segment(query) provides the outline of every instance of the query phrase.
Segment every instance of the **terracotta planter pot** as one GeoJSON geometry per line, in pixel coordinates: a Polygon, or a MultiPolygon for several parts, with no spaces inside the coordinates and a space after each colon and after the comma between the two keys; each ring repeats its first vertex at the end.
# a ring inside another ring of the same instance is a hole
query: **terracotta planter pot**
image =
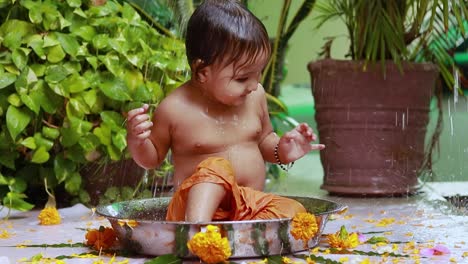
{"type": "Polygon", "coordinates": [[[321,60],[317,62],[309,63],[308,67],[312,81],[312,91],[315,101],[316,119],[320,141],[327,147],[320,152],[324,173],[324,184],[320,187],[332,194],[341,195],[365,195],[380,196],[412,194],[418,189],[418,173],[425,156],[425,139],[430,103],[438,73],[437,67],[432,64],[404,64],[403,75],[393,63],[387,61],[385,77],[380,67],[369,68],[363,73],[362,63],[352,61],[321,60]]]}

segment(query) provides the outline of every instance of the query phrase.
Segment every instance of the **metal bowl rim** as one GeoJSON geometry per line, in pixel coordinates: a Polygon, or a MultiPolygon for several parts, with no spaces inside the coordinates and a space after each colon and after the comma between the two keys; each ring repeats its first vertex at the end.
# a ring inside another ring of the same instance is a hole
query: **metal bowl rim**
{"type": "MultiPolygon", "coordinates": [[[[231,221],[219,221],[199,222],[177,221],[169,221],[161,220],[163,221],[151,220],[140,220],[133,218],[121,218],[109,215],[102,212],[104,209],[112,204],[107,204],[105,205],[100,205],[96,207],[96,213],[104,217],[118,221],[119,220],[135,220],[139,223],[148,223],[152,224],[156,223],[161,224],[193,225],[222,225],[245,224],[250,224],[270,222],[286,222],[291,221],[292,218],[286,218],[264,219],[251,220],[231,221]]],[[[314,197],[298,196],[282,196],[289,198],[308,198],[322,201],[337,205],[335,209],[329,211],[313,214],[317,216],[328,215],[342,212],[348,208],[348,206],[330,200],[319,198],[314,197]]],[[[113,204],[117,203],[141,202],[164,198],[170,199],[172,197],[161,197],[157,198],[151,198],[143,199],[129,200],[118,202],[113,203],[113,204]]]]}

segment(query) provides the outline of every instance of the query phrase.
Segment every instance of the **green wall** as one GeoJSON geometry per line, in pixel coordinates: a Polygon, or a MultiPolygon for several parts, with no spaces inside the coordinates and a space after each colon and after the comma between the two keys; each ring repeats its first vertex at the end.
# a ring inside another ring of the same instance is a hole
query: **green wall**
{"type": "MultiPolygon", "coordinates": [[[[332,49],[332,57],[336,59],[342,59],[348,50],[348,42],[346,29],[343,22],[339,20],[332,21],[326,24],[318,30],[314,28],[318,25],[315,19],[316,15],[313,9],[308,18],[301,23],[290,40],[286,58],[286,64],[288,73],[284,82],[285,85],[292,84],[310,84],[310,77],[307,68],[307,64],[311,61],[317,60],[319,52],[326,41],[324,38],[331,36],[339,36],[334,42],[332,49]]],[[[249,8],[265,25],[271,38],[276,35],[277,25],[284,0],[251,0],[249,3],[249,8]]],[[[290,21],[303,1],[301,0],[293,0],[288,18],[290,21]]],[[[318,0],[322,2],[327,0],[318,0]]]]}

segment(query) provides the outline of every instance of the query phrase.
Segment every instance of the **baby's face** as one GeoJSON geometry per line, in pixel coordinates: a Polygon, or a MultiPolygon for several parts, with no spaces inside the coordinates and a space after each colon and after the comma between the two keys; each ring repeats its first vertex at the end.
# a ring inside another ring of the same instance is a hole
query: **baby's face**
{"type": "Polygon", "coordinates": [[[267,62],[267,55],[259,56],[254,62],[247,64],[241,63],[248,58],[243,58],[236,62],[221,66],[217,63],[207,67],[212,67],[210,71],[211,73],[206,83],[202,84],[205,86],[205,92],[208,92],[212,98],[223,104],[235,106],[243,104],[249,94],[257,89],[261,78],[262,72],[267,62]],[[242,66],[240,67],[236,67],[236,63],[242,66]]]}

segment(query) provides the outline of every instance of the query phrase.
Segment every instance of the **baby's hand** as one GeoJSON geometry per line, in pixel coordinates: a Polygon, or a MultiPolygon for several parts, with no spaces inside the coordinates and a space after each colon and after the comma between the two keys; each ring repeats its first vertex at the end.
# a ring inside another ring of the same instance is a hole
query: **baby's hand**
{"type": "Polygon", "coordinates": [[[290,131],[284,134],[280,139],[278,146],[278,152],[281,163],[288,163],[296,160],[302,157],[309,152],[313,150],[321,150],[325,148],[325,145],[321,144],[311,144],[311,142],[316,140],[317,138],[316,134],[314,134],[312,128],[310,128],[308,124],[304,123],[300,123],[297,127],[290,131]]]}
{"type": "Polygon", "coordinates": [[[128,112],[127,121],[127,140],[129,143],[133,141],[135,143],[141,143],[150,136],[151,132],[151,128],[154,124],[150,121],[150,117],[148,113],[149,106],[145,103],[142,107],[134,109],[128,112]]]}

